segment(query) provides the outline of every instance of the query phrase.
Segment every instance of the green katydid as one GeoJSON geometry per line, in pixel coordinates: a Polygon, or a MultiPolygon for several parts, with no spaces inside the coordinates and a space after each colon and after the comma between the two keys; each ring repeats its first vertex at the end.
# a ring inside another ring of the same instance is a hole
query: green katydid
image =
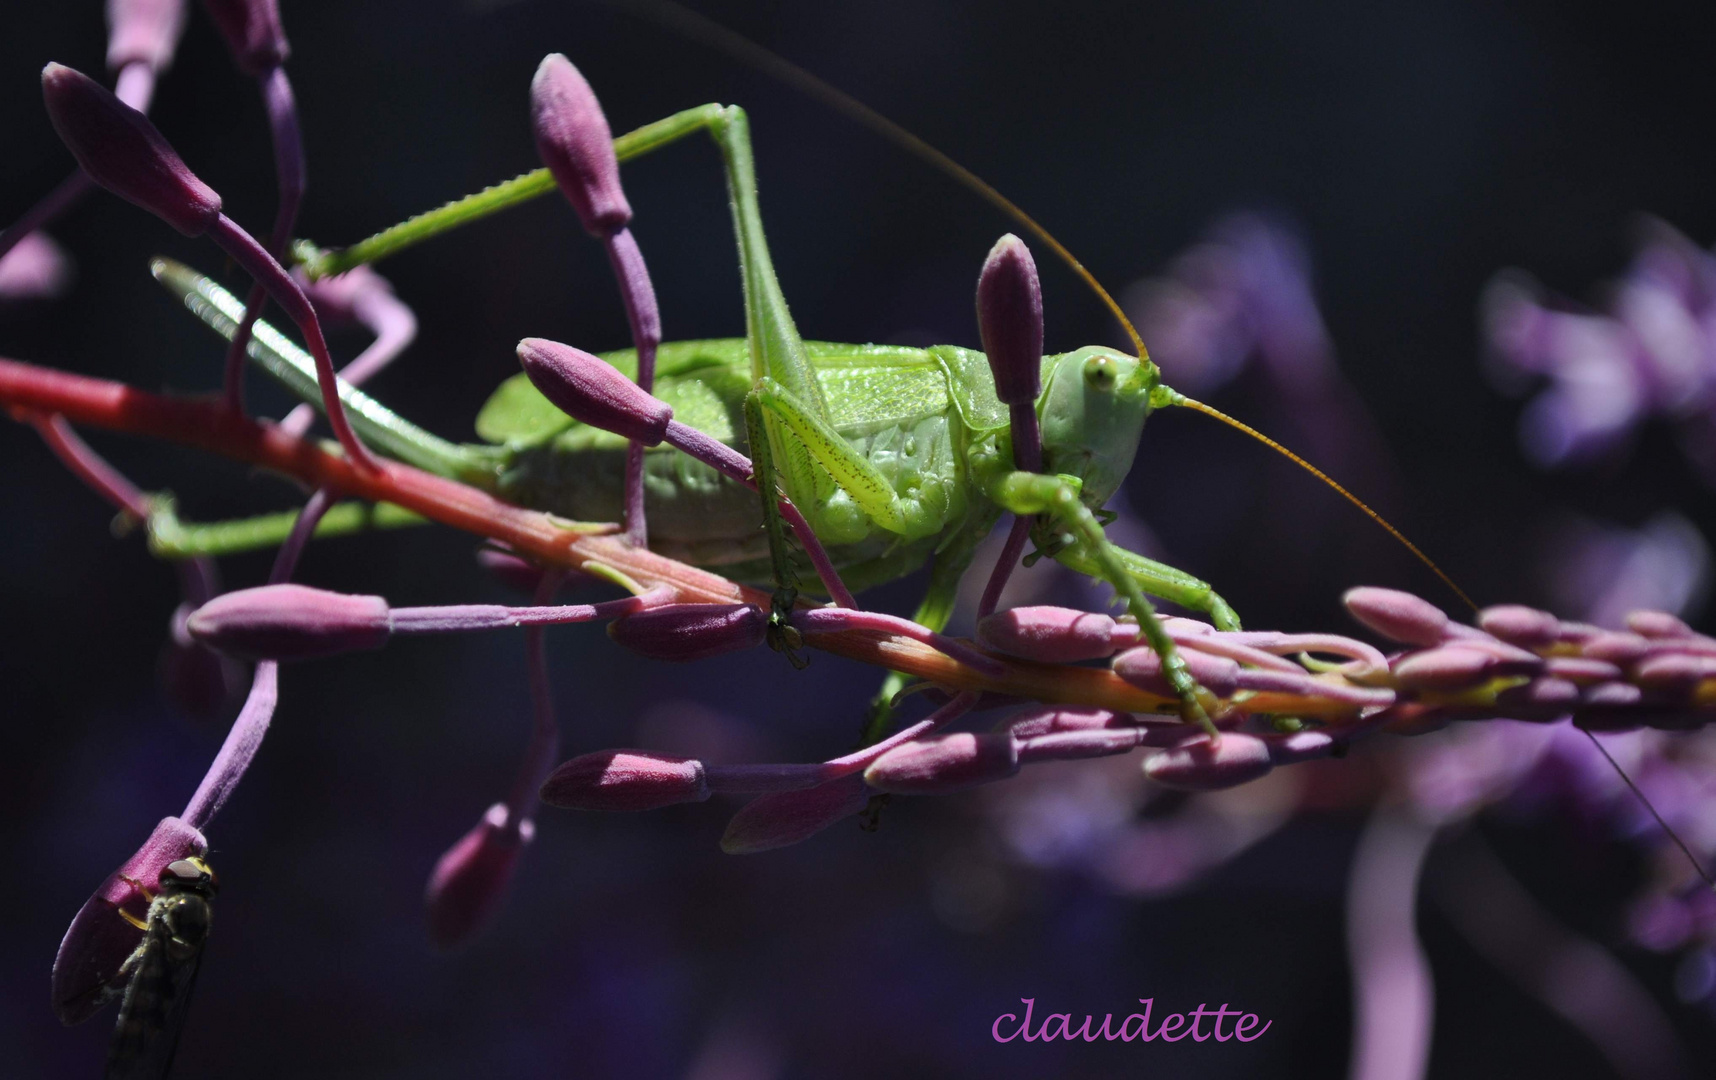
{"type": "MultiPolygon", "coordinates": [[[[1233,610],[1205,582],[1107,542],[1098,515],[1128,471],[1148,412],[1174,403],[1211,411],[1165,386],[1151,360],[1096,346],[1044,358],[1037,412],[1043,433],[1045,470],[1037,474],[1014,469],[1005,408],[983,355],[963,348],[828,344],[801,340],[773,270],[761,222],[746,116],[738,107],[707,105],[677,114],[614,140],[622,162],[701,130],[709,133],[723,156],[744,285],[747,338],[663,344],[653,393],[673,407],[677,419],[731,445],[754,446],[747,434],[764,432],[778,488],[800,509],[844,576],[858,589],[907,574],[935,555],[929,590],[914,619],[935,631],[946,624],[957,586],[977,546],[1004,512],[1034,517],[1037,547],[1066,566],[1112,584],[1163,659],[1188,717],[1201,716],[1197,687],[1179,664],[1146,594],[1207,614],[1222,629],[1238,628],[1233,610]]],[[[487,446],[454,445],[415,428],[361,393],[342,384],[352,423],[372,447],[529,505],[581,520],[613,520],[619,516],[626,441],[560,413],[520,374],[497,389],[477,419],[487,446]]],[[[795,587],[778,518],[760,513],[757,495],[664,446],[647,455],[651,547],[738,579],[772,583],[789,607],[795,587]]],[[[546,170],[539,170],[393,227],[347,250],[326,252],[301,244],[298,257],[315,277],[337,273],[555,188],[546,170]]],[[[154,533],[178,554],[212,554],[265,542],[284,522],[255,521],[190,529],[165,521],[154,533]]],[[[206,278],[161,260],[155,273],[215,329],[230,335],[242,305],[206,278]]],[[[250,355],[307,401],[318,401],[309,359],[277,332],[259,323],[250,355]]],[[[635,374],[635,355],[625,350],[602,358],[627,375],[635,374]]],[[[350,512],[322,533],[362,527],[374,519],[350,512]]]]}

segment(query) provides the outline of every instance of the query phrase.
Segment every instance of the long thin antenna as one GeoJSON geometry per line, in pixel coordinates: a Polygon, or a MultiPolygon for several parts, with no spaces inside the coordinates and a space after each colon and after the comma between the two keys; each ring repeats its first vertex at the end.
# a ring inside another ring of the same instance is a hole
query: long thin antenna
{"type": "Polygon", "coordinates": [[[1479,610],[1478,605],[1432,560],[1398,529],[1346,488],[1317,467],[1275,440],[1244,423],[1204,403],[1178,394],[1176,404],[1205,414],[1246,434],[1270,447],[1322,481],[1369,517],[1403,545],[1465,603],[1475,612],[1479,610]]]}
{"type": "Polygon", "coordinates": [[[1716,891],[1716,882],[1684,841],[1666,821],[1648,798],[1629,776],[1622,767],[1590,730],[1584,728],[1584,732],[1599,752],[1609,763],[1627,786],[1650,813],[1664,833],[1678,846],[1696,873],[1707,885],[1716,891]]]}
{"type": "MultiPolygon", "coordinates": [[[[738,33],[671,0],[593,0],[653,22],[677,34],[735,58],[798,89],[918,157],[991,203],[1047,246],[1093,291],[1123,328],[1141,360],[1149,357],[1141,336],[1116,300],[1069,250],[1031,216],[979,176],[905,128],[808,71],[738,33]]],[[[1255,429],[1204,404],[1182,397],[1178,402],[1234,427],[1288,458],[1339,493],[1399,541],[1475,612],[1478,606],[1442,570],[1396,528],[1356,496],[1300,456],[1255,429]]]]}

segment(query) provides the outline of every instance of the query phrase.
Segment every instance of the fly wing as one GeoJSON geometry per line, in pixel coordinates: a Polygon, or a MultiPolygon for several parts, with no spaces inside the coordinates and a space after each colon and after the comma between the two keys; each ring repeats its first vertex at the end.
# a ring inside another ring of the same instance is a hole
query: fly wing
{"type": "Polygon", "coordinates": [[[170,955],[168,929],[157,919],[150,927],[125,993],[110,1048],[104,1080],[164,1080],[171,1067],[202,956],[200,947],[177,959],[170,955]]]}

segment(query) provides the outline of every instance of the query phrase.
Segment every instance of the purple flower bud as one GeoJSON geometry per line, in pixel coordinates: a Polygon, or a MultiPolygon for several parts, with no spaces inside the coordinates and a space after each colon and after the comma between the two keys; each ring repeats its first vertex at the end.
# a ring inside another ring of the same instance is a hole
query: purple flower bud
{"type": "Polygon", "coordinates": [[[1630,683],[1622,682],[1605,682],[1581,689],[1581,702],[1586,705],[1601,706],[1627,706],[1637,704],[1643,696],[1640,688],[1630,683]]]}
{"type": "Polygon", "coordinates": [[[619,644],[652,659],[686,661],[701,659],[755,647],[763,643],[767,633],[768,615],[755,605],[674,604],[655,608],[616,620],[608,625],[608,635],[619,644]]]}
{"type": "Polygon", "coordinates": [[[1190,790],[1214,790],[1236,786],[1268,774],[1272,767],[1269,747],[1262,739],[1243,734],[1225,733],[1214,744],[1208,735],[1198,735],[1146,760],[1143,769],[1146,777],[1166,786],[1190,790]]]}
{"type": "Polygon", "coordinates": [[[1039,735],[1020,741],[1017,750],[1019,764],[1031,764],[1054,760],[1078,760],[1122,754],[1143,745],[1169,745],[1184,738],[1184,724],[1163,725],[1174,728],[1171,738],[1154,743],[1150,740],[1167,734],[1162,728],[1146,727],[1062,731],[1039,735]]]}
{"type": "Polygon", "coordinates": [[[1263,737],[1263,741],[1268,749],[1271,763],[1275,765],[1291,764],[1331,756],[1340,744],[1331,733],[1320,730],[1305,730],[1282,736],[1263,737]]]}
{"type": "Polygon", "coordinates": [[[137,885],[155,892],[163,869],[175,860],[207,854],[207,841],[199,831],[178,818],[169,816],[159,823],[143,846],[101,885],[77,913],[59,947],[51,977],[51,1002],[56,1014],[67,1026],[87,1019],[124,985],[118,971],[142,939],[142,930],[121,915],[121,911],[142,922],[147,916],[149,903],[137,885]]]}
{"type": "Polygon", "coordinates": [[[602,239],[626,226],[633,214],[622,189],[610,128],[593,91],[575,66],[563,54],[551,53],[542,60],[531,84],[532,120],[539,154],[577,213],[586,231],[602,239]]]}
{"type": "Polygon", "coordinates": [[[182,603],[171,616],[169,641],[162,654],[160,666],[160,680],[166,696],[193,718],[200,720],[213,720],[222,717],[238,699],[246,680],[240,666],[236,661],[201,644],[192,638],[186,625],[192,608],[182,603]]]}
{"type": "Polygon", "coordinates": [[[891,793],[928,795],[947,794],[1014,776],[1019,770],[1018,746],[1011,735],[958,733],[908,742],[885,753],[865,770],[864,779],[872,788],[891,793]]]}
{"type": "Polygon", "coordinates": [[[1606,661],[1624,666],[1639,660],[1650,650],[1649,640],[1637,634],[1632,633],[1605,631],[1590,637],[1581,644],[1581,653],[1588,658],[1606,661]]]}
{"type": "Polygon", "coordinates": [[[185,0],[107,0],[106,11],[110,31],[106,61],[110,70],[117,71],[132,63],[142,63],[156,73],[164,72],[171,64],[183,27],[185,15],[185,0]]]}
{"type": "Polygon", "coordinates": [[[1646,689],[1678,688],[1688,686],[1705,679],[1716,678],[1716,657],[1678,653],[1670,653],[1651,657],[1638,664],[1633,673],[1633,680],[1646,689]]]}
{"type": "Polygon", "coordinates": [[[703,762],[638,750],[608,750],[582,755],[559,765],[543,784],[539,794],[543,802],[565,809],[626,812],[648,810],[680,803],[702,801],[710,797],[703,762]]]}
{"type": "Polygon", "coordinates": [[[1521,605],[1500,605],[1484,609],[1478,616],[1478,624],[1485,631],[1504,641],[1528,649],[1544,648],[1558,640],[1559,620],[1550,613],[1521,605]]]}
{"type": "Polygon", "coordinates": [[[1477,685],[1489,678],[1497,660],[1485,651],[1456,645],[1430,649],[1408,655],[1394,665],[1393,674],[1399,685],[1409,690],[1448,691],[1477,685]]]}
{"type": "Polygon", "coordinates": [[[476,556],[478,564],[495,579],[515,590],[533,595],[541,582],[545,571],[539,564],[529,561],[511,552],[486,547],[478,549],[476,556]]]}
{"type": "MultiPolygon", "coordinates": [[[[1040,706],[1006,717],[995,730],[1008,732],[1015,738],[1022,740],[1052,733],[1137,727],[1137,720],[1130,714],[1091,707],[1065,706],[1040,706]]],[[[1183,725],[1173,723],[1176,730],[1183,725]]]]}
{"type": "Polygon", "coordinates": [[[1686,638],[1696,637],[1695,633],[1689,625],[1672,614],[1665,611],[1641,610],[1629,613],[1625,619],[1628,629],[1641,636],[1655,640],[1686,638]]]}
{"type": "Polygon", "coordinates": [[[52,62],[42,70],[44,96],[53,126],[86,173],[99,185],[154,214],[187,236],[199,236],[214,226],[221,214],[221,197],[195,176],[148,119],[82,73],[52,62]]]}
{"type": "Polygon", "coordinates": [[[994,376],[998,400],[1010,406],[1034,403],[1041,389],[1041,371],[1044,330],[1040,285],[1034,261],[1026,245],[1014,234],[1005,234],[991,249],[980,275],[977,290],[977,310],[981,340],[994,376]]]}
{"type": "Polygon", "coordinates": [[[489,808],[480,822],[443,854],[432,871],[426,888],[425,899],[429,938],[437,948],[446,949],[459,945],[481,931],[496,913],[506,895],[522,849],[534,836],[534,825],[527,819],[519,822],[516,828],[510,824],[506,804],[498,803],[489,808]]]}
{"type": "Polygon", "coordinates": [[[614,368],[582,350],[544,339],[528,338],[521,341],[516,351],[527,377],[550,402],[577,420],[651,447],[661,444],[673,414],[670,406],[647,393],[614,368]]]}
{"type": "MultiPolygon", "coordinates": [[[[1498,702],[1508,706],[1525,706],[1544,707],[1555,711],[1540,719],[1556,719],[1579,701],[1579,690],[1576,684],[1563,678],[1551,676],[1537,678],[1528,683],[1501,691],[1497,696],[1498,702]]],[[[1533,719],[1530,712],[1519,714],[1523,719],[1533,719]]]]}
{"type": "Polygon", "coordinates": [[[731,819],[721,842],[721,849],[728,854],[753,854],[799,843],[840,820],[858,813],[868,804],[870,794],[860,774],[854,774],[810,788],[762,795],[745,806],[731,819]]]}
{"type": "Polygon", "coordinates": [[[1118,645],[1131,643],[1136,628],[1124,628],[1108,615],[1052,606],[1033,606],[1008,609],[992,614],[979,621],[975,632],[979,641],[1009,655],[1050,663],[1070,663],[1112,656],[1118,645]]]}
{"type": "MultiPolygon", "coordinates": [[[[1147,691],[1171,698],[1177,695],[1162,672],[1161,658],[1152,648],[1140,647],[1125,651],[1112,661],[1113,671],[1126,681],[1147,691]]],[[[1229,697],[1237,688],[1240,672],[1239,665],[1231,659],[1188,648],[1178,650],[1189,672],[1199,684],[1218,697],[1229,697]]]]}
{"type": "Polygon", "coordinates": [[[389,606],[383,597],[345,594],[293,584],[277,584],[229,592],[213,599],[188,616],[187,627],[193,638],[230,655],[251,659],[300,660],[352,651],[377,649],[386,644],[391,634],[389,606]]]}
{"type": "Polygon", "coordinates": [[[1605,661],[1582,657],[1571,657],[1553,656],[1545,659],[1543,670],[1545,674],[1561,679],[1585,682],[1616,680],[1621,678],[1622,672],[1619,666],[1605,661]]]}
{"type": "Polygon", "coordinates": [[[239,69],[248,75],[257,76],[282,65],[289,56],[290,50],[281,22],[277,0],[203,0],[206,10],[225,39],[239,69]]]}
{"type": "Polygon", "coordinates": [[[1441,642],[1449,620],[1445,613],[1431,604],[1409,593],[1376,587],[1358,587],[1347,591],[1343,597],[1343,603],[1351,615],[1368,628],[1393,640],[1409,644],[1429,647],[1441,642]]]}

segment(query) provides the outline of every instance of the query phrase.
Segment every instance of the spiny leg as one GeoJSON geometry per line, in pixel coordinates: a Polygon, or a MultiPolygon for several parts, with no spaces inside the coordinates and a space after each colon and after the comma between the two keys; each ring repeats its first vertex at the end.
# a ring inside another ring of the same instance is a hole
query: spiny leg
{"type": "MultiPolygon", "coordinates": [[[[1219,631],[1236,631],[1241,629],[1240,620],[1229,604],[1206,583],[1182,571],[1110,543],[1108,547],[1116,560],[1140,591],[1190,610],[1206,613],[1219,631]]],[[[1083,575],[1107,580],[1101,565],[1074,537],[1041,537],[1040,549],[1061,564],[1083,575]]]]}
{"type": "Polygon", "coordinates": [[[1093,565],[1095,575],[1110,583],[1125,600],[1150,647],[1161,657],[1164,674],[1180,700],[1182,718],[1217,734],[1201,699],[1215,700],[1193,678],[1117,547],[1109,542],[1094,513],[1080,501],[1078,485],[1064,477],[995,468],[980,480],[989,496],[998,504],[1016,514],[1049,514],[1072,531],[1093,565]]]}
{"type": "MultiPolygon", "coordinates": [[[[978,547],[994,526],[998,513],[993,507],[973,508],[971,518],[964,524],[951,542],[935,555],[926,592],[911,620],[937,633],[944,631],[952,614],[962,578],[971,564],[978,547]]],[[[894,715],[894,700],[907,685],[908,677],[898,672],[889,672],[869,706],[859,745],[868,746],[886,736],[894,715]]]]}
{"type": "Polygon", "coordinates": [[[764,424],[764,413],[755,390],[745,398],[744,413],[752,460],[752,479],[759,492],[775,587],[772,597],[767,642],[775,651],[784,653],[795,668],[803,669],[809,662],[798,653],[803,637],[789,622],[798,595],[796,570],[779,506],[770,443],[764,424]]]}

